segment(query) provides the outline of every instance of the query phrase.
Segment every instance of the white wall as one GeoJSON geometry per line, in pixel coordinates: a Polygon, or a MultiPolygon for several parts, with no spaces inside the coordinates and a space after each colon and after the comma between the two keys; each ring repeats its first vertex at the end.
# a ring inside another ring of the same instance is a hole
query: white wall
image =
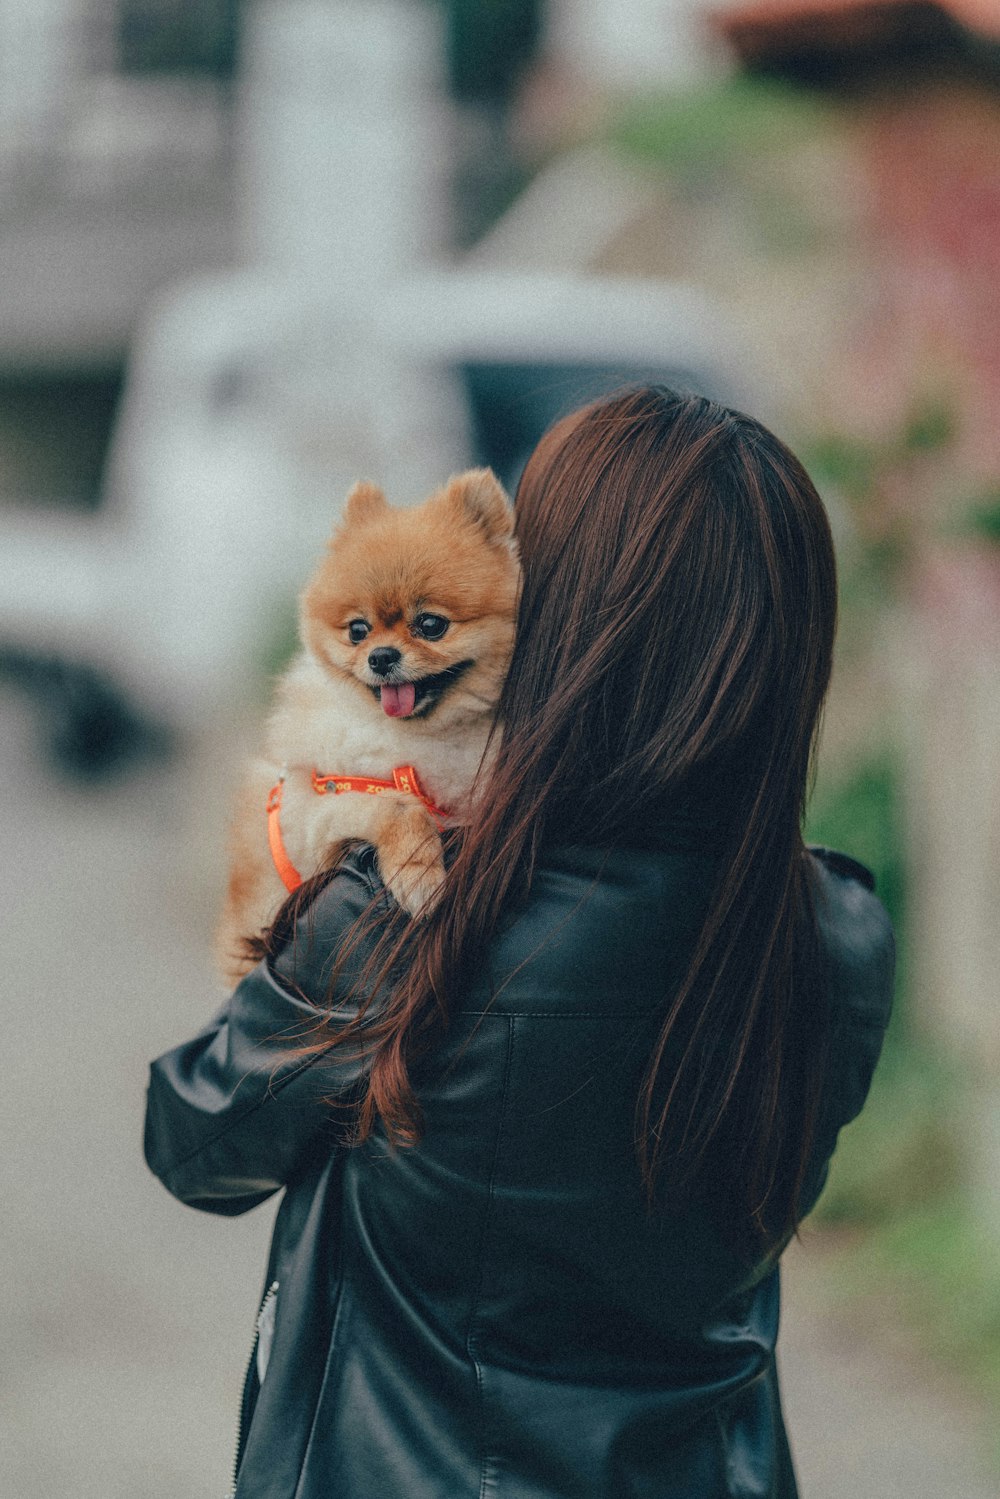
{"type": "Polygon", "coordinates": [[[337,0],[267,0],[248,10],[240,92],[241,229],[245,261],[299,274],[344,295],[429,256],[445,242],[446,107],[437,84],[441,68],[441,31],[434,8],[401,0],[370,0],[365,5],[337,0]]]}
{"type": "Polygon", "coordinates": [[[599,85],[683,85],[695,81],[711,69],[716,53],[705,31],[706,0],[549,0],[547,32],[550,50],[583,78],[599,85]]]}
{"type": "Polygon", "coordinates": [[[0,0],[0,144],[9,146],[35,131],[45,116],[62,104],[68,89],[82,69],[85,57],[83,30],[88,8],[87,0],[0,0]]]}

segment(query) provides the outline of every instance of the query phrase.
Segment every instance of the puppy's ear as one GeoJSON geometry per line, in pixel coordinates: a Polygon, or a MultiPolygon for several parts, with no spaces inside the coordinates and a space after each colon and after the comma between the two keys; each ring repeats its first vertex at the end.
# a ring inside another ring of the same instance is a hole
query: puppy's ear
{"type": "Polygon", "coordinates": [[[387,508],[387,500],[382,490],[369,481],[360,481],[354,485],[347,497],[343,518],[346,524],[360,523],[372,519],[387,508]]]}
{"type": "Polygon", "coordinates": [[[481,529],[489,543],[496,544],[509,543],[513,536],[514,514],[510,499],[490,468],[471,469],[452,477],[444,489],[445,501],[463,518],[471,521],[481,529]]]}

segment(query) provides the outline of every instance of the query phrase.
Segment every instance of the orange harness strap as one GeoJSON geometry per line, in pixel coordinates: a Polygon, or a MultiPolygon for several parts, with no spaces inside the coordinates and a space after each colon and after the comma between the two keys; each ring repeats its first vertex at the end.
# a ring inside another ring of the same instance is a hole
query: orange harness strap
{"type": "Polygon", "coordinates": [[[377,795],[395,791],[411,794],[422,802],[435,821],[443,822],[449,816],[448,812],[435,806],[424,792],[413,766],[400,766],[393,770],[393,780],[387,781],[364,777],[351,777],[324,775],[314,770],[312,776],[313,789],[321,795],[331,790],[336,794],[355,792],[377,795]]]}
{"type": "Polygon", "coordinates": [[[282,838],[280,823],[280,812],[284,780],[283,776],[269,792],[266,806],[268,841],[274,865],[287,890],[291,893],[303,883],[301,876],[289,857],[282,838]]]}
{"type": "MultiPolygon", "coordinates": [[[[401,792],[415,796],[425,807],[435,821],[443,823],[450,814],[434,805],[424,793],[413,766],[402,766],[394,768],[391,782],[371,778],[324,775],[314,769],[312,773],[312,789],[318,794],[355,792],[378,795],[387,792],[401,792]]],[[[290,859],[281,834],[280,813],[284,780],[283,775],[269,793],[266,806],[269,846],[275,867],[286,888],[291,892],[303,883],[302,877],[290,859]]]]}

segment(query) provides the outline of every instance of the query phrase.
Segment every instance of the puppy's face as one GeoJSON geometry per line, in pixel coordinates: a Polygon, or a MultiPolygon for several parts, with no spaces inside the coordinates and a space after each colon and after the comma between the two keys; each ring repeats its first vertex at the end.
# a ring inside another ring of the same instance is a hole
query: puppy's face
{"type": "Polygon", "coordinates": [[[301,626],[303,642],[321,664],[336,677],[354,683],[368,711],[444,728],[494,712],[510,657],[519,574],[512,534],[514,512],[490,470],[473,470],[456,477],[421,506],[402,510],[388,505],[382,492],[370,484],[358,484],[349,496],[343,521],[302,598],[301,626]]]}

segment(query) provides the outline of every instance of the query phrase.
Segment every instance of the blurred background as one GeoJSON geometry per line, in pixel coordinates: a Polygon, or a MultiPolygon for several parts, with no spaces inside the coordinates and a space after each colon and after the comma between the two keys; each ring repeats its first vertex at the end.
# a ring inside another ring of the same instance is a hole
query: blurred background
{"type": "Polygon", "coordinates": [[[831,511],[841,566],[842,627],[808,831],[871,865],[900,937],[900,986],[886,1053],[864,1118],[845,1132],[823,1203],[788,1256],[782,1369],[804,1499],[988,1499],[1000,1482],[1000,470],[1000,0],[200,0],[0,0],[0,807],[6,838],[2,934],[7,1039],[1,1491],[13,1499],[157,1499],[222,1494],[272,1209],[233,1221],[204,1218],[172,1203],[141,1165],[140,1134],[147,1060],[200,1025],[219,995],[209,956],[230,789],[293,636],[295,592],[356,477],[379,480],[395,501],[417,501],[455,468],[488,461],[511,487],[539,432],[563,410],[627,380],[662,378],[757,414],[803,456],[831,511]]]}

